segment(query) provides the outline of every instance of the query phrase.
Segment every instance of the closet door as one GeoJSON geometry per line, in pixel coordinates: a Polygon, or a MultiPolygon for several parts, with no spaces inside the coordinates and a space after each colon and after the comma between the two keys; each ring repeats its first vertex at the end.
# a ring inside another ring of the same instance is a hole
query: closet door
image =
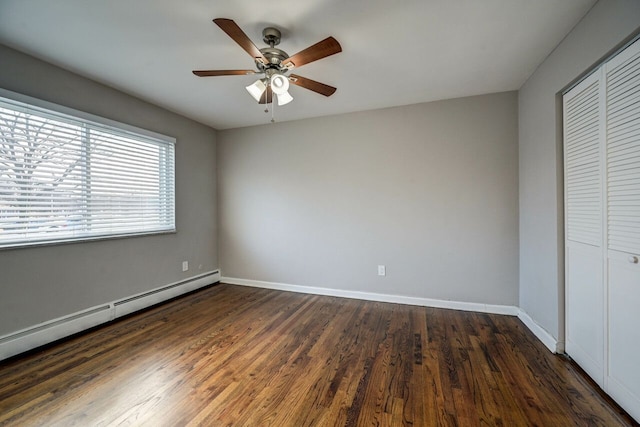
{"type": "Polygon", "coordinates": [[[609,345],[608,364],[607,392],[636,419],[640,419],[640,208],[640,41],[637,41],[605,65],[606,81],[607,194],[608,249],[607,254],[608,282],[608,341],[609,345]]]}
{"type": "Polygon", "coordinates": [[[566,352],[602,387],[604,383],[604,297],[605,293],[603,269],[603,164],[604,152],[603,145],[604,132],[601,119],[603,114],[600,80],[601,73],[597,71],[565,95],[563,100],[564,118],[565,194],[565,213],[566,341],[566,352]]]}

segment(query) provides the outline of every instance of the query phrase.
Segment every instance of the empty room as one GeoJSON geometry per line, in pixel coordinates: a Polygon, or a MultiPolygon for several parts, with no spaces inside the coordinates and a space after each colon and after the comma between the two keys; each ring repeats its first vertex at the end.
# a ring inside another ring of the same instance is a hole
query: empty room
{"type": "Polygon", "coordinates": [[[636,426],[640,421],[640,111],[640,0],[559,0],[259,1],[148,0],[89,2],[81,0],[0,0],[0,425],[17,426],[636,426]]]}

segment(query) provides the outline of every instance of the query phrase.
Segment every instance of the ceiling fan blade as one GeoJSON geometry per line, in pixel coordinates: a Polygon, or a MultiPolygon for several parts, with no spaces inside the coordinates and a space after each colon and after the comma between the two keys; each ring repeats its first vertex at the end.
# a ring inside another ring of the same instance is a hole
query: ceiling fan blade
{"type": "Polygon", "coordinates": [[[242,30],[233,20],[224,18],[217,18],[212,21],[215,23],[241,47],[250,55],[255,59],[257,59],[263,62],[263,64],[268,64],[267,60],[256,46],[242,30]]]}
{"type": "Polygon", "coordinates": [[[273,97],[273,93],[271,87],[272,86],[268,86],[266,90],[263,93],[259,102],[259,104],[268,104],[272,103],[273,97]]]}
{"type": "Polygon", "coordinates": [[[333,87],[298,75],[292,74],[289,77],[290,82],[301,87],[305,88],[328,97],[332,95],[337,89],[333,87]]]}
{"type": "Polygon", "coordinates": [[[314,61],[324,58],[342,51],[341,47],[337,40],[332,37],[329,37],[297,53],[283,61],[284,67],[289,69],[296,68],[314,61]]]}
{"type": "Polygon", "coordinates": [[[217,76],[240,75],[249,75],[256,74],[256,72],[252,70],[193,70],[193,74],[200,77],[217,76]]]}

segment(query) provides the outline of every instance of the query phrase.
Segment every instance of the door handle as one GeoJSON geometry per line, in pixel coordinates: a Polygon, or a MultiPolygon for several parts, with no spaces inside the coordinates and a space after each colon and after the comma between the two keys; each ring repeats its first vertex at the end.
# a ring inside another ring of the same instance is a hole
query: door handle
{"type": "Polygon", "coordinates": [[[637,256],[629,256],[628,258],[628,262],[634,264],[638,264],[639,260],[637,256]]]}

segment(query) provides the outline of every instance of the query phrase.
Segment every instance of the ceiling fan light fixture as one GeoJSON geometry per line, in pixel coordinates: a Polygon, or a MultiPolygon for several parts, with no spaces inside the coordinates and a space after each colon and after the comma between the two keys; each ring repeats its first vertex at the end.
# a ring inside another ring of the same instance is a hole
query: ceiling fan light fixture
{"type": "Polygon", "coordinates": [[[289,81],[287,77],[281,74],[275,74],[271,76],[270,83],[273,93],[276,94],[279,106],[285,105],[292,101],[293,97],[288,93],[289,85],[289,81]]]}
{"type": "Polygon", "coordinates": [[[285,91],[286,92],[279,94],[275,94],[277,95],[278,105],[280,106],[285,105],[292,101],[294,99],[293,98],[289,93],[285,91]]]}
{"type": "Polygon", "coordinates": [[[249,93],[256,101],[256,102],[260,102],[261,97],[264,92],[266,89],[266,84],[261,80],[263,79],[259,79],[251,85],[247,86],[246,89],[249,93]]]}
{"type": "Polygon", "coordinates": [[[278,95],[281,95],[288,92],[289,86],[289,81],[284,75],[280,74],[274,74],[271,78],[271,86],[274,93],[278,95]]]}

